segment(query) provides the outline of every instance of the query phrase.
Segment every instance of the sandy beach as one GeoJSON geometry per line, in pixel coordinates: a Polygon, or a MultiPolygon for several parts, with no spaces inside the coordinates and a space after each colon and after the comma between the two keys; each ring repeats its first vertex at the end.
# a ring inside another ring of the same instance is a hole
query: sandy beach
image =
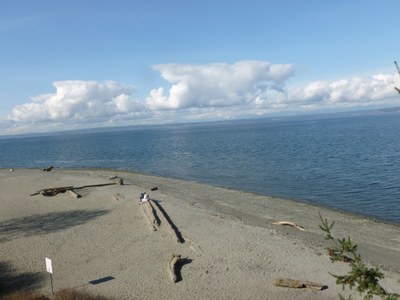
{"type": "MultiPolygon", "coordinates": [[[[379,266],[386,276],[381,284],[390,292],[400,293],[400,226],[387,224],[324,208],[287,200],[173,179],[112,170],[62,170],[54,169],[50,172],[28,169],[1,169],[0,174],[0,281],[10,290],[34,288],[46,295],[51,295],[50,276],[46,271],[45,257],[52,259],[53,274],[52,278],[55,291],[65,288],[80,289],[115,299],[338,299],[339,292],[347,295],[328,272],[343,275],[350,269],[346,263],[331,263],[325,249],[327,244],[319,227],[319,212],[325,218],[336,222],[333,232],[336,237],[350,237],[358,246],[363,259],[370,265],[379,266]],[[144,211],[144,205],[139,205],[139,194],[146,191],[165,215],[158,227],[150,223],[144,211]],[[290,278],[319,283],[328,287],[324,290],[298,289],[274,286],[273,280],[277,278],[290,278]],[[30,195],[42,189],[67,186],[80,187],[90,185],[99,185],[75,190],[81,197],[71,193],[60,193],[54,196],[30,195]],[[169,276],[167,269],[172,254],[180,254],[182,259],[178,272],[178,281],[174,283],[169,276]],[[290,221],[302,226],[306,231],[287,226],[273,225],[278,221],[290,221]],[[124,185],[106,185],[114,175],[123,179],[124,185]],[[171,233],[171,227],[179,234],[179,241],[171,233]]],[[[354,299],[361,299],[354,290],[354,299]]]]}

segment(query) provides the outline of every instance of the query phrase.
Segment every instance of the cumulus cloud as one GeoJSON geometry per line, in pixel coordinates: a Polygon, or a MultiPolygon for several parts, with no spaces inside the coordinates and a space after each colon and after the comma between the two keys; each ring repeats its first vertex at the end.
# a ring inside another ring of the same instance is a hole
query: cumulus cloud
{"type": "Polygon", "coordinates": [[[278,113],[314,112],[363,107],[392,106],[400,105],[400,98],[394,90],[394,86],[398,85],[398,74],[380,74],[363,77],[352,77],[329,81],[313,81],[301,87],[291,88],[289,79],[295,75],[294,65],[286,64],[273,64],[261,61],[240,61],[233,64],[218,63],[201,65],[179,64],[169,64],[157,65],[153,67],[170,87],[159,87],[151,89],[147,98],[136,101],[132,96],[134,90],[128,85],[114,81],[97,82],[72,80],[54,82],[55,92],[34,97],[30,102],[15,107],[8,118],[15,130],[26,131],[34,124],[36,131],[41,123],[44,131],[70,127],[81,128],[91,126],[170,123],[178,120],[182,122],[216,120],[232,118],[247,118],[278,113]]]}
{"type": "Polygon", "coordinates": [[[289,64],[279,65],[261,61],[242,61],[232,64],[209,64],[203,65],[169,64],[157,65],[153,67],[170,85],[169,91],[162,87],[152,89],[146,101],[148,108],[154,111],[163,110],[174,110],[194,108],[214,109],[221,108],[232,110],[239,107],[241,112],[256,115],[287,111],[313,111],[343,108],[352,108],[370,106],[389,105],[395,96],[394,90],[396,74],[379,74],[368,77],[354,77],[330,81],[315,81],[296,89],[290,89],[288,79],[294,75],[294,67],[289,64]]]}
{"type": "Polygon", "coordinates": [[[65,121],[71,122],[78,121],[83,123],[120,114],[125,114],[142,110],[142,106],[137,102],[131,99],[132,88],[124,84],[113,81],[107,81],[103,82],[70,80],[71,81],[58,81],[53,84],[57,91],[52,94],[45,94],[32,98],[32,102],[23,104],[15,107],[9,117],[10,120],[21,123],[28,122],[65,121]]]}
{"type": "Polygon", "coordinates": [[[265,91],[277,89],[281,89],[281,87],[288,78],[294,75],[294,70],[293,66],[288,64],[284,65],[273,64],[261,61],[242,61],[232,64],[226,64],[222,63],[202,65],[170,64],[157,65],[152,68],[160,72],[162,77],[172,85],[167,93],[162,86],[152,90],[146,102],[150,109],[156,110],[165,109],[178,109],[196,107],[223,107],[240,105],[254,101],[256,95],[261,90],[265,91]]]}
{"type": "Polygon", "coordinates": [[[290,98],[293,100],[298,100],[305,103],[310,102],[315,102],[320,103],[320,105],[330,106],[340,105],[375,104],[384,103],[388,98],[393,98],[394,94],[395,79],[394,75],[386,74],[378,74],[366,78],[356,77],[329,82],[318,81],[312,82],[303,88],[292,92],[290,98]]]}

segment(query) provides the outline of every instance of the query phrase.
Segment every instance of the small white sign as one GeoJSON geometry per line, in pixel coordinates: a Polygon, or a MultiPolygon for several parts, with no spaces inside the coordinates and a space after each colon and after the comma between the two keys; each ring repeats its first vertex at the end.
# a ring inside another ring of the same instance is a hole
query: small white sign
{"type": "Polygon", "coordinates": [[[47,258],[45,258],[46,264],[46,268],[47,272],[52,274],[53,272],[52,267],[52,263],[51,259],[47,258]]]}

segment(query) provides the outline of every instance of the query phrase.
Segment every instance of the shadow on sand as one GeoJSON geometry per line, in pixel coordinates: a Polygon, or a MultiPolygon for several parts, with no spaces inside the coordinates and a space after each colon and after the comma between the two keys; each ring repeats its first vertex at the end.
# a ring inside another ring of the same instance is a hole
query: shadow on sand
{"type": "Polygon", "coordinates": [[[89,281],[89,284],[95,285],[110,281],[116,279],[112,276],[105,276],[107,277],[100,278],[95,280],[89,281]]]}
{"type": "Polygon", "coordinates": [[[179,282],[183,280],[181,273],[182,267],[187,264],[189,264],[194,260],[187,258],[182,258],[178,264],[176,266],[176,275],[177,279],[176,282],[179,282]]]}
{"type": "Polygon", "coordinates": [[[12,219],[0,223],[0,242],[4,242],[15,238],[46,234],[51,233],[81,225],[91,220],[104,215],[110,212],[109,210],[72,210],[74,211],[59,212],[55,212],[44,214],[40,214],[31,216],[12,219]]]}
{"type": "MultiPolygon", "coordinates": [[[[152,201],[158,208],[164,216],[167,221],[175,232],[179,243],[184,243],[185,241],[184,236],[183,238],[182,234],[179,229],[174,223],[170,217],[161,205],[160,202],[163,202],[159,200],[152,200],[152,201]]],[[[158,216],[155,217],[159,218],[158,216]]]]}
{"type": "Polygon", "coordinates": [[[45,272],[23,273],[18,274],[16,270],[9,264],[4,262],[0,262],[0,299],[5,295],[17,291],[29,290],[38,288],[42,286],[44,282],[48,279],[45,272]]]}

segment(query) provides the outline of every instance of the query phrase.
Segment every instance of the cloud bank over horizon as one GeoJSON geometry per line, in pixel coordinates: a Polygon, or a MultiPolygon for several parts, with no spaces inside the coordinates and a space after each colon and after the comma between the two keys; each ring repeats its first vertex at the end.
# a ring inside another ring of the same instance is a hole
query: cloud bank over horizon
{"type": "Polygon", "coordinates": [[[7,118],[10,124],[7,130],[10,133],[38,130],[42,131],[71,128],[97,126],[171,123],[181,121],[216,120],[230,118],[239,118],[289,112],[314,112],[341,109],[399,105],[400,101],[393,88],[397,84],[396,79],[397,74],[376,74],[369,77],[360,77],[344,78],[329,82],[325,81],[313,81],[302,87],[291,88],[290,83],[297,75],[292,64],[274,64],[263,61],[240,61],[232,64],[220,63],[199,65],[185,64],[162,64],[152,66],[166,82],[166,87],[153,88],[145,99],[134,99],[135,90],[132,86],[112,80],[102,82],[94,81],[70,80],[53,82],[56,92],[33,97],[30,102],[14,107],[7,118]]]}

